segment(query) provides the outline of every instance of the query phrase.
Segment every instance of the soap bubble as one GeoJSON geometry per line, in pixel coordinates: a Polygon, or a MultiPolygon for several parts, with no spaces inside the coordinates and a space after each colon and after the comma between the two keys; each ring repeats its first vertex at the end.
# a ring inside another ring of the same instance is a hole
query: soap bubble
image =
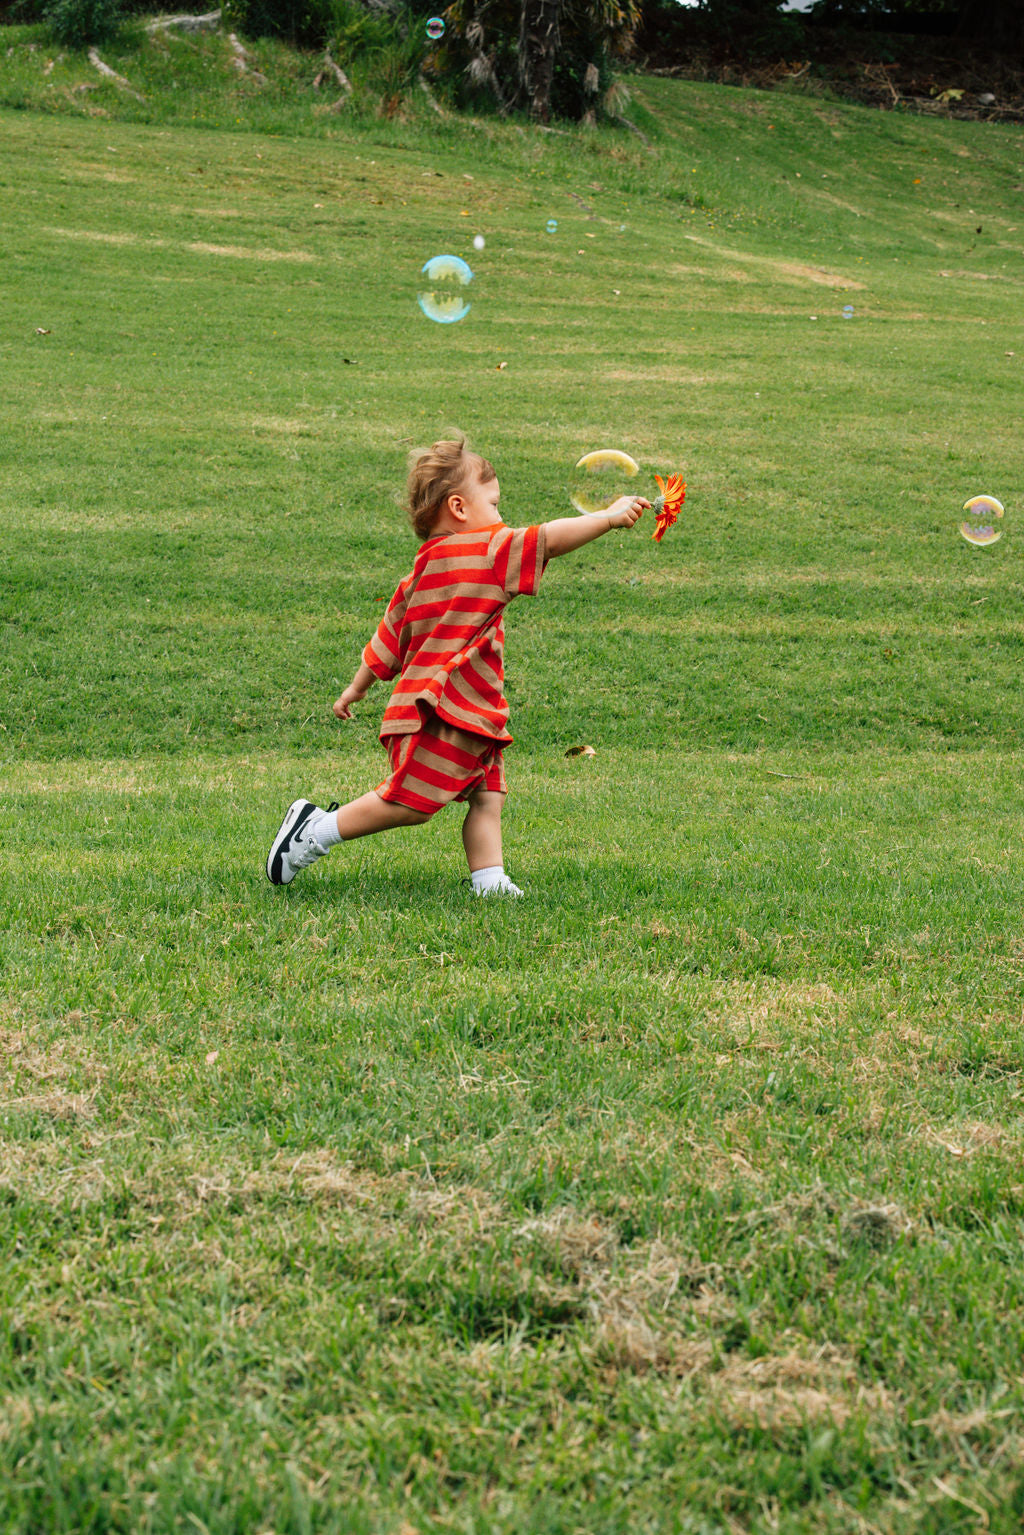
{"type": "Polygon", "coordinates": [[[426,32],[428,37],[432,40],[438,40],[444,35],[445,29],[445,22],[441,17],[435,16],[429,19],[426,24],[426,32]]]}
{"type": "Polygon", "coordinates": [[[552,218],[546,222],[546,229],[549,234],[557,233],[558,223],[556,219],[552,218]]]}
{"type": "Polygon", "coordinates": [[[479,234],[474,237],[472,244],[477,251],[483,250],[485,247],[485,238],[479,234]]]}
{"type": "Polygon", "coordinates": [[[574,467],[569,490],[571,503],[578,513],[603,513],[620,497],[631,493],[633,488],[629,483],[639,472],[639,464],[625,452],[615,449],[603,449],[584,454],[574,467]]]}
{"type": "Polygon", "coordinates": [[[471,306],[466,296],[466,291],[473,278],[473,272],[465,261],[454,255],[439,255],[428,260],[421,269],[421,282],[417,297],[420,308],[427,317],[440,324],[449,324],[462,320],[469,312],[471,306]]]}
{"type": "Polygon", "coordinates": [[[959,531],[967,542],[978,547],[985,547],[995,543],[1002,535],[1002,529],[995,524],[1004,516],[1004,507],[994,496],[978,495],[968,499],[964,506],[965,519],[959,523],[959,531]]]}
{"type": "Polygon", "coordinates": [[[843,307],[842,313],[845,320],[853,317],[855,312],[853,305],[848,304],[843,307]]]}

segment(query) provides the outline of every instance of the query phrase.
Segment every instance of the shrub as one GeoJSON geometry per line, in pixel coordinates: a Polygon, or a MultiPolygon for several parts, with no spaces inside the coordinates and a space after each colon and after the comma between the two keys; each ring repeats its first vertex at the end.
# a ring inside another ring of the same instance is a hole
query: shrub
{"type": "Polygon", "coordinates": [[[68,48],[81,49],[106,40],[118,31],[124,12],[123,0],[50,0],[43,13],[44,19],[57,43],[68,48]]]}
{"type": "Polygon", "coordinates": [[[250,37],[276,36],[302,48],[322,48],[330,36],[335,8],[332,0],[222,0],[222,20],[225,30],[234,30],[250,37]]]}

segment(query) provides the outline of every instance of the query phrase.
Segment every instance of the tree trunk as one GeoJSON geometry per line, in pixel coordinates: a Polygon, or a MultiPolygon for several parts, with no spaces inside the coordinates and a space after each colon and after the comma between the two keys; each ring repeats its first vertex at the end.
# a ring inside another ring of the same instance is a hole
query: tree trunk
{"type": "Polygon", "coordinates": [[[559,42],[559,22],[562,0],[522,0],[518,52],[519,90],[532,120],[544,122],[550,117],[551,93],[555,57],[559,42]]]}

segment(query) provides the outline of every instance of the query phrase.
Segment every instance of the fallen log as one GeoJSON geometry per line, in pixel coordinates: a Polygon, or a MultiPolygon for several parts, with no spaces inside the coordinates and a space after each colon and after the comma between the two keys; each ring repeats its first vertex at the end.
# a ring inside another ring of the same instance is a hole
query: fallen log
{"type": "Polygon", "coordinates": [[[147,24],[145,30],[151,34],[161,31],[176,30],[189,33],[196,33],[202,31],[215,31],[220,25],[223,12],[219,8],[203,15],[180,15],[158,18],[147,24]]]}
{"type": "Polygon", "coordinates": [[[106,64],[100,57],[96,48],[92,47],[88,51],[88,60],[105,78],[109,79],[121,89],[131,95],[139,102],[144,102],[145,98],[132,87],[129,81],[106,64]]]}
{"type": "Polygon", "coordinates": [[[328,48],[324,54],[324,67],[317,74],[313,81],[313,89],[317,90],[332,77],[344,93],[340,101],[335,103],[330,110],[335,110],[346,101],[351,94],[353,89],[350,81],[345,73],[332,57],[328,48]]]}
{"type": "Polygon", "coordinates": [[[264,86],[268,84],[266,77],[259,71],[250,67],[249,56],[236,34],[233,32],[228,35],[228,39],[233,55],[231,62],[238,72],[253,80],[257,85],[264,86]]]}

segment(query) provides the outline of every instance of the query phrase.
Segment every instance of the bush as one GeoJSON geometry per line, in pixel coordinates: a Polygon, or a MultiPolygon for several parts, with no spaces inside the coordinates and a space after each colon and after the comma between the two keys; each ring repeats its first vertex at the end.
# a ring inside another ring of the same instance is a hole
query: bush
{"type": "Polygon", "coordinates": [[[418,19],[404,8],[391,12],[369,9],[355,0],[334,0],[332,26],[329,39],[333,55],[350,72],[357,89],[379,95],[385,112],[392,112],[402,98],[415,84],[429,52],[422,18],[418,19]]]}
{"type": "Polygon", "coordinates": [[[298,47],[314,49],[323,48],[331,33],[335,8],[333,0],[222,0],[222,20],[225,30],[234,30],[251,38],[270,36],[283,39],[298,47]]]}
{"type": "Polygon", "coordinates": [[[43,18],[57,43],[68,48],[81,49],[106,40],[118,31],[124,12],[123,0],[50,0],[43,13],[43,18]]]}

